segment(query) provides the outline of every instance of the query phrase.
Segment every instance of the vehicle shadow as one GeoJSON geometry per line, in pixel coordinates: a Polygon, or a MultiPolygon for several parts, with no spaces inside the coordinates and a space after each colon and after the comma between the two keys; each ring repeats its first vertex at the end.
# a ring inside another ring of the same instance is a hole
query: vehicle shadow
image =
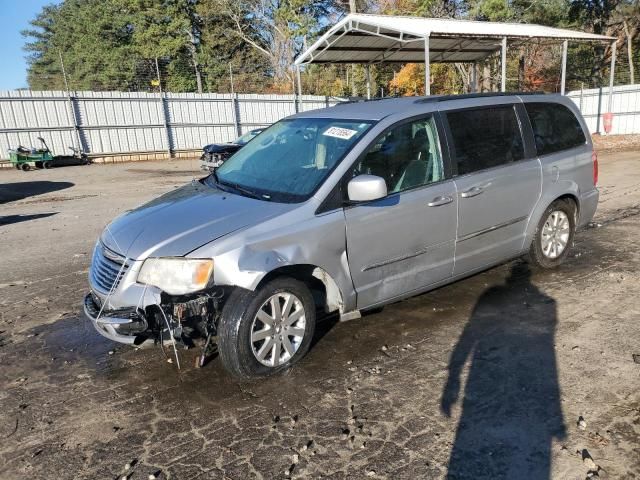
{"type": "Polygon", "coordinates": [[[75,184],[71,182],[45,181],[29,181],[27,182],[19,182],[4,184],[0,184],[0,204],[21,200],[29,197],[48,193],[66,189],[74,186],[75,184]]]}
{"type": "Polygon", "coordinates": [[[467,323],[451,354],[448,366],[449,375],[441,399],[441,410],[449,417],[460,393],[462,373],[466,362],[470,360],[469,371],[461,405],[462,409],[448,466],[447,479],[549,479],[550,473],[552,440],[565,438],[565,427],[561,411],[559,382],[554,347],[554,339],[557,320],[556,302],[533,285],[530,280],[531,272],[526,264],[518,263],[512,266],[510,274],[504,284],[489,288],[478,299],[467,323]]]}
{"type": "Polygon", "coordinates": [[[43,218],[49,217],[57,214],[59,212],[48,212],[50,213],[33,214],[27,215],[17,214],[19,215],[0,216],[0,226],[4,226],[17,223],[43,218]]]}

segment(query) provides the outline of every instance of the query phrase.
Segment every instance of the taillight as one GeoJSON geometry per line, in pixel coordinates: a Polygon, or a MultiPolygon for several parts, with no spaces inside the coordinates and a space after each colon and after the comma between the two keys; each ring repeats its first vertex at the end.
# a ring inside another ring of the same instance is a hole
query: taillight
{"type": "Polygon", "coordinates": [[[593,180],[594,186],[596,186],[598,181],[598,158],[595,149],[592,152],[593,172],[593,180]]]}

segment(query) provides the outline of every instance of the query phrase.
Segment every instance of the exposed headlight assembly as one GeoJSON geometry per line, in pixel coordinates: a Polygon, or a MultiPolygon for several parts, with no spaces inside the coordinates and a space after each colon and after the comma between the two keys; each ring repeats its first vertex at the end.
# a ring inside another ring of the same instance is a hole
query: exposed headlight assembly
{"type": "Polygon", "coordinates": [[[206,287],[213,271],[213,260],[209,259],[165,258],[148,258],[144,262],[136,280],[140,283],[154,286],[159,288],[170,295],[181,295],[199,291],[206,287]]]}

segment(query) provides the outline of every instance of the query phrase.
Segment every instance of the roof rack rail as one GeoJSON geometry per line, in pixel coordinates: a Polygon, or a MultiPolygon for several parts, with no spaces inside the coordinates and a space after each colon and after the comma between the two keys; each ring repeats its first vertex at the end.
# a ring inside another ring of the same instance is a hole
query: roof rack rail
{"type": "Polygon", "coordinates": [[[538,91],[532,92],[519,92],[492,92],[474,93],[455,95],[440,95],[432,96],[416,99],[413,103],[423,103],[438,102],[452,100],[475,98],[502,96],[513,96],[536,95],[545,94],[545,92],[538,91]]]}
{"type": "Polygon", "coordinates": [[[337,103],[332,106],[344,105],[348,104],[361,103],[373,102],[378,101],[387,100],[395,98],[402,98],[397,96],[388,96],[384,97],[377,97],[368,99],[359,97],[349,97],[349,100],[344,101],[337,103]]]}

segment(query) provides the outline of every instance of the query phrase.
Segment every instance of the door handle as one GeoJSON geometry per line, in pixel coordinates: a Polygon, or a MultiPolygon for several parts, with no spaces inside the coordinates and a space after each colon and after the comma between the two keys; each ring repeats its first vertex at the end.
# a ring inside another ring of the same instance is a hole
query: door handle
{"type": "Polygon", "coordinates": [[[444,205],[452,202],[453,198],[449,196],[439,196],[435,198],[432,201],[427,204],[430,207],[435,207],[444,205]]]}
{"type": "Polygon", "coordinates": [[[489,187],[492,183],[486,183],[488,184],[474,186],[467,190],[461,193],[461,197],[465,198],[469,198],[474,197],[483,193],[485,189],[489,187]]]}

